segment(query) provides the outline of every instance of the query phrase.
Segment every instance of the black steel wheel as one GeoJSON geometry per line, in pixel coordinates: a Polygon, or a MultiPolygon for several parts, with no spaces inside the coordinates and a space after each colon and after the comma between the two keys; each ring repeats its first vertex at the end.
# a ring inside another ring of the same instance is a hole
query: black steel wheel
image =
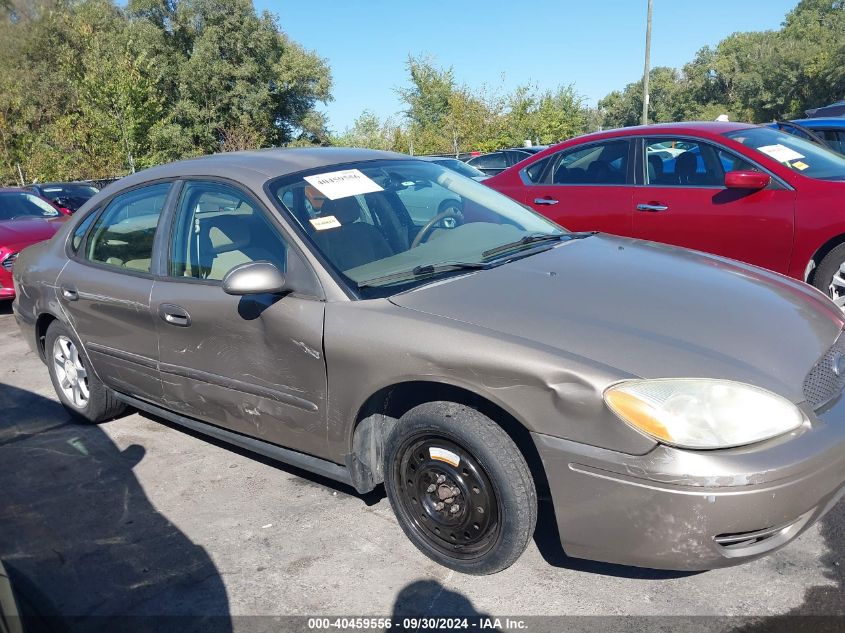
{"type": "Polygon", "coordinates": [[[401,482],[398,498],[406,515],[417,531],[423,533],[433,546],[445,554],[459,559],[470,559],[483,554],[495,544],[500,533],[498,499],[488,475],[473,456],[464,448],[445,436],[423,433],[408,439],[400,450],[401,458],[394,466],[396,479],[401,482]]]}
{"type": "Polygon", "coordinates": [[[489,418],[466,406],[445,402],[433,402],[411,409],[396,425],[388,438],[385,459],[386,487],[391,504],[405,533],[422,552],[443,565],[465,573],[478,574],[494,573],[508,567],[520,556],[532,534],[536,520],[536,494],[530,472],[521,453],[504,431],[489,418]]]}

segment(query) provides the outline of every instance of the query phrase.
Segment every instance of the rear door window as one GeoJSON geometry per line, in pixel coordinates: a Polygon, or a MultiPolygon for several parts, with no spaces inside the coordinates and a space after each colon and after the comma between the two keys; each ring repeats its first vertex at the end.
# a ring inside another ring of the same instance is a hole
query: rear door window
{"type": "Polygon", "coordinates": [[[613,140],[564,150],[556,155],[552,168],[546,178],[551,180],[550,184],[618,185],[627,183],[629,140],[613,140]]]}
{"type": "Polygon", "coordinates": [[[508,166],[504,152],[495,152],[493,153],[477,157],[467,162],[479,169],[504,169],[508,166]]]}
{"type": "Polygon", "coordinates": [[[818,131],[825,139],[830,147],[841,154],[845,154],[845,130],[826,129],[818,131]]]}
{"type": "Polygon", "coordinates": [[[133,190],[115,197],[96,221],[90,232],[86,248],[86,259],[118,268],[141,272],[150,272],[154,239],[158,224],[171,184],[166,182],[133,190]]]}

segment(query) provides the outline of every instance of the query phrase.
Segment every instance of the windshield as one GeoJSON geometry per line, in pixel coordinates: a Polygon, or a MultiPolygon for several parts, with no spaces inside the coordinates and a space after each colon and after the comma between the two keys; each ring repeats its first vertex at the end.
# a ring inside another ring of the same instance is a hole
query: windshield
{"type": "Polygon", "coordinates": [[[41,191],[45,197],[61,206],[65,207],[73,211],[77,210],[99,191],[97,188],[87,185],[46,185],[41,187],[41,191]]]}
{"type": "Polygon", "coordinates": [[[47,202],[35,195],[23,192],[2,192],[0,195],[0,221],[4,220],[8,220],[20,217],[55,217],[60,215],[59,211],[47,202]]]}
{"type": "Polygon", "coordinates": [[[93,186],[83,185],[58,185],[56,186],[43,186],[42,190],[45,196],[53,200],[57,198],[65,198],[72,197],[86,200],[94,196],[99,190],[93,186]]]}
{"type": "Polygon", "coordinates": [[[271,184],[271,192],[299,223],[328,261],[364,296],[383,296],[385,292],[372,289],[389,287],[392,292],[430,281],[442,275],[504,261],[518,252],[533,250],[543,244],[539,236],[566,236],[563,229],[516,202],[475,181],[436,164],[417,160],[364,162],[330,167],[280,179],[271,184]],[[511,248],[493,251],[511,243],[511,248]]]}
{"type": "Polygon", "coordinates": [[[457,159],[445,159],[441,160],[431,161],[437,164],[443,166],[463,175],[472,178],[483,177],[487,176],[482,171],[457,159]]]}
{"type": "Polygon", "coordinates": [[[828,180],[845,180],[845,157],[809,141],[781,131],[766,127],[754,127],[726,133],[726,136],[770,157],[798,173],[812,178],[828,180]]]}

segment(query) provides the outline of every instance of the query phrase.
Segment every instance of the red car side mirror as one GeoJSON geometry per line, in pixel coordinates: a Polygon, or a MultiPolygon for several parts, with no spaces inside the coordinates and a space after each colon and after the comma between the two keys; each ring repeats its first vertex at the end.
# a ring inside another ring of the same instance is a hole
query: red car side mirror
{"type": "Polygon", "coordinates": [[[730,189],[759,190],[763,189],[769,185],[771,178],[769,175],[761,172],[748,170],[749,171],[730,171],[725,174],[725,186],[730,189]]]}

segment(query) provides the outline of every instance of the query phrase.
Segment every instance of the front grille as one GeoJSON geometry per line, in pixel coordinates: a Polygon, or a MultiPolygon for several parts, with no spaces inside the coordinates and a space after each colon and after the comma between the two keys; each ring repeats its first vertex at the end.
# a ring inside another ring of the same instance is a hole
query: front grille
{"type": "Polygon", "coordinates": [[[10,272],[13,270],[15,261],[17,259],[18,253],[13,253],[8,256],[2,261],[2,265],[4,269],[10,272]]]}
{"type": "Polygon", "coordinates": [[[841,334],[836,341],[826,353],[816,364],[806,376],[803,387],[803,392],[806,399],[815,409],[828,402],[839,394],[845,386],[845,335],[841,334]]]}

